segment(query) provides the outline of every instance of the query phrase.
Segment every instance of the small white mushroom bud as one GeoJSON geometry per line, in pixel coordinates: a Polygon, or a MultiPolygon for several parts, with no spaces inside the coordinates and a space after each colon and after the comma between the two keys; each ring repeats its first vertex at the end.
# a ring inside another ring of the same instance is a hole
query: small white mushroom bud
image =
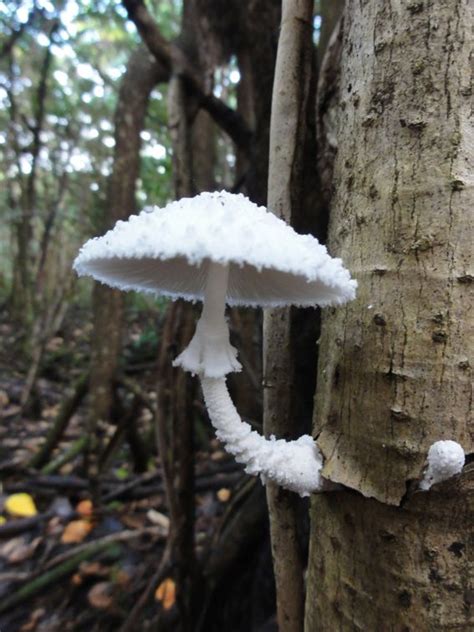
{"type": "Polygon", "coordinates": [[[424,491],[429,490],[433,485],[446,480],[458,474],[462,471],[465,461],[465,454],[463,448],[459,443],[451,440],[441,440],[432,444],[428,452],[427,463],[423,478],[418,487],[424,491]]]}

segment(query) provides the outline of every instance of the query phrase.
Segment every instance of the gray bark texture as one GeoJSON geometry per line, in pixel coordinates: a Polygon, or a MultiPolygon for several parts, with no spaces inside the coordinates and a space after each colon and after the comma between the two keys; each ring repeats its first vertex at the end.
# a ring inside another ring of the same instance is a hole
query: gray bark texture
{"type": "Polygon", "coordinates": [[[357,301],[326,314],[322,340],[315,425],[319,444],[327,459],[324,474],[329,478],[389,504],[399,504],[406,491],[407,481],[420,477],[429,446],[436,440],[452,438],[460,442],[468,453],[472,451],[471,364],[468,357],[474,338],[472,311],[472,234],[474,219],[472,211],[472,83],[471,68],[473,11],[467,0],[447,0],[432,5],[385,0],[381,2],[348,3],[342,57],[338,143],[329,239],[330,252],[342,258],[360,284],[357,301]]]}
{"type": "Polygon", "coordinates": [[[312,524],[305,629],[309,631],[411,631],[474,630],[472,575],[472,532],[474,488],[473,466],[468,464],[461,475],[424,493],[416,492],[416,481],[421,477],[429,445],[440,439],[454,439],[473,454],[472,399],[472,355],[474,332],[472,285],[473,186],[472,57],[473,6],[469,0],[441,0],[435,3],[394,0],[348,0],[345,14],[337,121],[337,144],[329,234],[329,251],[342,259],[360,284],[356,301],[325,313],[320,349],[314,431],[326,459],[323,475],[353,490],[320,495],[312,501],[312,524]]]}

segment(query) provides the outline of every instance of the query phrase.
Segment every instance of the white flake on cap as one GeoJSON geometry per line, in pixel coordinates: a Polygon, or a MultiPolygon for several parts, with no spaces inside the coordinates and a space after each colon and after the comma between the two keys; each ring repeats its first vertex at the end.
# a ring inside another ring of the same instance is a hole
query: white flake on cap
{"type": "Polygon", "coordinates": [[[73,265],[79,275],[90,275],[98,280],[123,290],[136,290],[195,300],[202,300],[206,276],[206,269],[210,261],[229,265],[229,282],[226,302],[232,305],[274,306],[291,304],[300,306],[340,304],[354,298],[357,285],[339,259],[330,257],[326,248],[310,235],[300,235],[284,222],[263,207],[259,207],[242,195],[223,191],[203,194],[171,203],[162,209],[154,207],[132,216],[126,222],[120,221],[103,236],[89,240],[82,248],[73,265]]]}
{"type": "Polygon", "coordinates": [[[428,464],[422,480],[419,485],[419,488],[424,491],[429,490],[433,485],[446,480],[460,473],[464,467],[465,459],[465,454],[461,445],[455,441],[449,440],[441,440],[432,444],[428,452],[427,460],[428,464]]]}

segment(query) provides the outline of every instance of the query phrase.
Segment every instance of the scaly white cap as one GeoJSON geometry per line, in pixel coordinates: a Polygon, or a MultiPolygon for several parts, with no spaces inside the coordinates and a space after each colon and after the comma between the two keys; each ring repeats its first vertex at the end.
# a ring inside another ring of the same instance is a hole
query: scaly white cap
{"type": "Polygon", "coordinates": [[[326,248],[310,235],[300,235],[284,222],[263,207],[259,207],[243,195],[221,192],[206,193],[172,202],[162,209],[155,207],[146,209],[138,215],[133,215],[126,221],[118,221],[114,228],[101,237],[91,239],[83,246],[74,263],[74,267],[79,275],[89,275],[102,282],[123,290],[135,290],[194,300],[203,300],[209,263],[229,264],[229,272],[226,302],[231,305],[242,305],[272,307],[292,304],[302,306],[341,304],[354,298],[357,285],[339,259],[330,257],[326,248]]]}

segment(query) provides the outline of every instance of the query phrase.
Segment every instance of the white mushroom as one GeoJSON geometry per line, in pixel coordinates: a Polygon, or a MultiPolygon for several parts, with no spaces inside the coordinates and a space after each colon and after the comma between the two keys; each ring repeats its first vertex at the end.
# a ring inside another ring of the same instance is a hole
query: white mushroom
{"type": "Polygon", "coordinates": [[[228,395],[224,375],[241,369],[236,349],[230,345],[225,313],[225,304],[270,307],[289,305],[308,306],[338,305],[354,298],[357,285],[339,259],[331,258],[324,247],[312,236],[299,234],[263,207],[258,207],[241,194],[235,195],[224,191],[203,194],[171,203],[162,209],[152,208],[130,217],[127,222],[119,221],[114,228],[101,237],[89,240],[82,248],[73,265],[79,275],[89,275],[106,284],[125,290],[137,290],[173,297],[204,301],[203,311],[190,344],[173,363],[199,376],[211,420],[227,450],[245,464],[248,472],[276,482],[305,496],[321,487],[322,457],[314,440],[308,434],[290,442],[262,437],[241,420],[228,395]]]}
{"type": "Polygon", "coordinates": [[[424,476],[419,485],[419,488],[424,491],[428,491],[433,485],[449,479],[462,471],[465,463],[465,454],[461,445],[455,441],[449,440],[439,440],[431,445],[428,452],[427,461],[427,466],[424,472],[424,476]]]}

